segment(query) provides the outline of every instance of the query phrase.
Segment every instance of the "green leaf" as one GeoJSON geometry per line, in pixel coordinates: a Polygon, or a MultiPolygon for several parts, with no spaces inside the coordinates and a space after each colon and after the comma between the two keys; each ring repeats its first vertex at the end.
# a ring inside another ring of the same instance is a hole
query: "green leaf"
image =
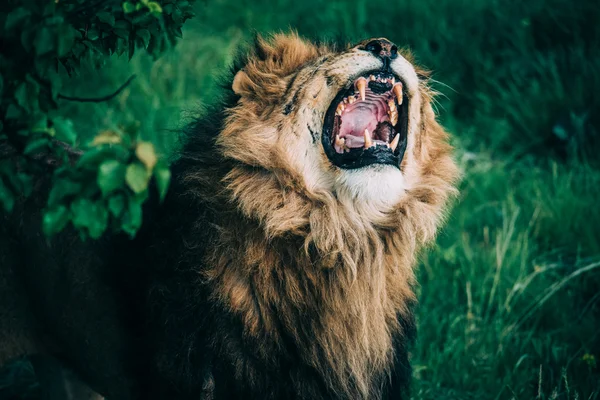
{"type": "Polygon", "coordinates": [[[113,26],[117,29],[120,29],[124,30],[128,32],[131,28],[131,23],[125,20],[119,20],[115,22],[115,26],[113,26]]]}
{"type": "Polygon", "coordinates": [[[54,183],[49,195],[48,204],[49,207],[54,207],[58,205],[64,199],[69,196],[72,196],[80,192],[82,188],[81,184],[73,181],[69,179],[59,179],[54,183]]]}
{"type": "Polygon", "coordinates": [[[157,158],[153,144],[149,142],[140,141],[136,148],[136,155],[139,160],[145,165],[148,171],[151,171],[157,163],[157,158]]]}
{"type": "Polygon", "coordinates": [[[47,27],[43,27],[38,30],[34,40],[35,53],[37,56],[52,52],[54,49],[54,41],[55,35],[47,27]]]}
{"type": "Polygon", "coordinates": [[[15,90],[14,95],[17,104],[29,112],[31,111],[29,93],[27,89],[27,82],[21,82],[15,90]]]}
{"type": "Polygon", "coordinates": [[[57,36],[57,56],[62,57],[66,56],[72,49],[75,43],[75,38],[81,36],[79,32],[71,26],[67,26],[61,25],[58,31],[57,36]]]}
{"type": "Polygon", "coordinates": [[[168,167],[164,166],[160,166],[155,169],[154,175],[156,182],[161,202],[163,201],[167,193],[170,182],[171,177],[171,173],[168,167]]]}
{"type": "Polygon", "coordinates": [[[7,31],[11,30],[15,27],[23,22],[25,18],[26,18],[31,14],[29,10],[24,8],[20,7],[9,13],[6,17],[4,29],[7,31]]]}
{"type": "Polygon", "coordinates": [[[34,48],[34,39],[37,33],[37,29],[34,28],[36,27],[24,27],[22,31],[21,30],[20,40],[23,47],[28,53],[32,52],[34,48]]]}
{"type": "Polygon", "coordinates": [[[77,139],[77,135],[74,129],[73,123],[71,120],[60,117],[53,118],[53,126],[55,130],[55,137],[59,140],[71,145],[74,145],[77,139]]]}
{"type": "Polygon", "coordinates": [[[183,38],[183,35],[181,27],[175,27],[173,30],[173,35],[177,38],[183,38]]]}
{"type": "Polygon", "coordinates": [[[34,117],[34,121],[30,128],[31,132],[34,133],[46,133],[48,130],[48,120],[46,115],[44,114],[39,114],[35,116],[34,117]]]}
{"type": "Polygon", "coordinates": [[[6,119],[9,120],[14,119],[18,119],[22,117],[23,113],[22,109],[21,109],[16,105],[12,103],[9,103],[7,109],[5,116],[6,119]]]}
{"type": "Polygon", "coordinates": [[[117,36],[122,39],[128,40],[129,38],[129,30],[125,29],[118,28],[114,28],[113,31],[113,33],[117,36]]]}
{"type": "Polygon", "coordinates": [[[97,202],[93,202],[85,198],[77,198],[71,205],[71,210],[73,214],[72,223],[77,228],[87,228],[88,231],[91,238],[95,239],[99,238],[106,229],[108,222],[108,211],[97,202]]]}
{"type": "Polygon", "coordinates": [[[61,231],[65,227],[69,220],[69,211],[65,206],[61,205],[58,207],[45,212],[43,219],[43,231],[46,236],[50,236],[55,234],[61,231]]]}
{"type": "Polygon", "coordinates": [[[101,237],[107,227],[108,223],[108,210],[97,203],[94,203],[94,217],[92,220],[93,223],[89,226],[89,230],[90,236],[94,239],[101,237]]]}
{"type": "Polygon", "coordinates": [[[87,39],[93,41],[97,40],[99,37],[100,32],[96,29],[92,28],[90,29],[88,29],[86,36],[87,39]]]}
{"type": "Polygon", "coordinates": [[[90,200],[83,198],[77,198],[72,202],[70,207],[73,214],[72,220],[75,227],[80,228],[85,228],[92,224],[91,220],[93,217],[93,204],[90,200]]]}
{"type": "Polygon", "coordinates": [[[115,19],[113,14],[109,12],[105,11],[103,11],[96,14],[97,17],[100,22],[110,25],[112,27],[115,23],[115,19]]]}
{"type": "Polygon", "coordinates": [[[43,137],[32,140],[28,141],[28,142],[23,151],[24,154],[29,155],[33,155],[47,149],[48,146],[50,142],[48,138],[46,137],[43,137]]]}
{"type": "MultiPolygon", "coordinates": [[[[54,69],[48,69],[44,75],[50,86],[52,100],[56,101],[58,98],[58,94],[62,87],[62,79],[59,73],[54,69]]],[[[36,61],[41,59],[39,57],[36,61]]]]}
{"type": "Polygon", "coordinates": [[[26,197],[30,195],[32,191],[33,185],[33,178],[25,172],[16,172],[15,167],[12,163],[7,160],[0,164],[0,175],[3,175],[5,180],[5,185],[10,188],[12,192],[19,193],[26,197]]]}
{"type": "Polygon", "coordinates": [[[121,194],[118,194],[111,196],[109,200],[108,205],[109,210],[111,213],[115,218],[119,218],[123,212],[123,211],[125,207],[125,199],[123,195],[121,194]]]}
{"type": "Polygon", "coordinates": [[[105,145],[92,148],[86,151],[79,159],[77,163],[77,168],[96,170],[101,163],[108,160],[119,160],[124,163],[129,157],[129,151],[121,146],[107,146],[105,145]]]}
{"type": "Polygon", "coordinates": [[[115,52],[116,52],[118,56],[120,56],[126,52],[129,48],[129,44],[127,39],[125,38],[121,38],[119,37],[116,42],[116,48],[115,52]]]}
{"type": "Polygon", "coordinates": [[[14,207],[15,199],[15,197],[11,190],[3,183],[2,179],[0,179],[0,202],[4,208],[6,212],[11,212],[14,207]]]}
{"type": "Polygon", "coordinates": [[[79,57],[82,55],[86,48],[82,43],[76,42],[78,43],[75,43],[72,50],[75,57],[79,57]]]}
{"type": "Polygon", "coordinates": [[[144,45],[144,48],[147,48],[150,41],[151,36],[149,31],[146,29],[140,29],[136,31],[136,36],[138,36],[142,41],[144,45]]]}
{"type": "Polygon", "coordinates": [[[104,196],[117,189],[123,186],[125,175],[125,166],[118,161],[114,160],[110,160],[102,163],[98,170],[97,182],[104,196]]]}
{"type": "Polygon", "coordinates": [[[128,1],[123,3],[123,9],[124,13],[128,14],[133,12],[136,11],[136,8],[134,4],[128,1]]]}
{"type": "Polygon", "coordinates": [[[135,42],[133,38],[130,38],[129,43],[129,48],[128,59],[131,60],[134,54],[135,50],[135,42]]]}
{"type": "Polygon", "coordinates": [[[126,211],[123,216],[121,225],[122,229],[133,238],[140,227],[142,223],[142,200],[138,198],[134,197],[129,197],[128,206],[126,211]]]}
{"type": "Polygon", "coordinates": [[[126,174],[126,181],[128,185],[134,193],[138,194],[146,190],[148,186],[150,175],[146,169],[142,164],[136,162],[131,164],[127,167],[126,174]]]}
{"type": "Polygon", "coordinates": [[[159,3],[158,3],[154,1],[150,1],[146,4],[150,12],[154,14],[156,16],[160,15],[162,12],[162,8],[159,3]]]}

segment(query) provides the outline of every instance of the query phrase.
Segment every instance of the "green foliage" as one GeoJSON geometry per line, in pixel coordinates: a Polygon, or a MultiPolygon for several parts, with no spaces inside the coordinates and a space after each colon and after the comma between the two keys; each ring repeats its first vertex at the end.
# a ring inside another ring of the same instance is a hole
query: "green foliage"
{"type": "Polygon", "coordinates": [[[18,1],[12,0],[0,4],[0,35],[3,45],[0,57],[0,146],[17,152],[6,155],[0,162],[0,203],[5,211],[10,212],[19,196],[29,196],[32,181],[46,174],[49,161],[60,166],[53,171],[53,186],[43,223],[46,234],[58,233],[70,220],[83,235],[98,238],[109,227],[116,231],[122,229],[133,236],[140,225],[141,204],[148,195],[148,185],[154,174],[162,199],[168,187],[168,171],[164,160],[160,161],[152,143],[140,141],[136,127],[119,128],[101,133],[90,143],[85,143],[89,134],[82,135],[68,115],[61,112],[66,101],[94,102],[108,99],[113,96],[76,98],[61,94],[64,84],[82,72],[82,65],[100,68],[113,55],[127,54],[130,60],[136,49],[144,49],[155,58],[161,53],[175,44],[176,38],[180,38],[183,23],[193,15],[190,2],[181,0],[139,1],[103,0],[96,1],[76,0],[45,1],[39,0],[18,1]]]}

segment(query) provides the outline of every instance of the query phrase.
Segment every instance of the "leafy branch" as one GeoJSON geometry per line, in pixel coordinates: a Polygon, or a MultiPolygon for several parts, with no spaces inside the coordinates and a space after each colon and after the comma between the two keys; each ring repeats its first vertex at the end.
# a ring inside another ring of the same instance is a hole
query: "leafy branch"
{"type": "Polygon", "coordinates": [[[48,234],[57,233],[70,223],[85,236],[97,238],[109,229],[134,235],[141,224],[141,205],[146,200],[152,179],[162,199],[167,191],[170,175],[166,162],[156,152],[152,143],[140,141],[137,127],[133,126],[99,132],[91,143],[85,143],[71,120],[60,113],[61,101],[94,102],[108,101],[119,95],[136,77],[131,77],[116,90],[108,95],[95,97],[68,96],[62,93],[63,82],[79,74],[83,59],[99,69],[110,56],[127,54],[130,59],[139,48],[157,57],[180,38],[183,23],[194,15],[190,2],[181,0],[137,1],[109,0],[8,0],[0,4],[0,211],[11,212],[20,198],[31,195],[35,181],[51,173],[52,186],[43,218],[44,231],[48,234]]]}

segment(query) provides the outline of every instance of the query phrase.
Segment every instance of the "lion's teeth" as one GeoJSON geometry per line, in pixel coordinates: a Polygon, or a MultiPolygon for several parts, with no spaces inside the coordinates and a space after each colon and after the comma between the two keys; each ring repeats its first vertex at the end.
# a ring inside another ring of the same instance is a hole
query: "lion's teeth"
{"type": "Polygon", "coordinates": [[[396,107],[395,102],[393,99],[392,99],[388,100],[389,111],[390,110],[392,112],[396,111],[396,107]]]}
{"type": "Polygon", "coordinates": [[[392,151],[395,151],[397,146],[398,146],[400,135],[401,134],[397,134],[390,144],[392,151]]]}
{"type": "Polygon", "coordinates": [[[370,75],[369,79],[371,80],[369,81],[375,81],[376,79],[374,75],[370,75]]]}
{"type": "Polygon", "coordinates": [[[339,135],[336,135],[335,139],[335,143],[339,148],[343,150],[344,148],[345,143],[345,139],[344,138],[340,138],[339,135]]]}
{"type": "Polygon", "coordinates": [[[389,79],[389,81],[393,86],[395,83],[395,78],[393,77],[389,79]]]}
{"type": "Polygon", "coordinates": [[[403,100],[402,91],[402,84],[400,83],[396,83],[393,87],[393,92],[396,97],[398,100],[398,104],[402,105],[402,98],[403,100]]]}
{"type": "Polygon", "coordinates": [[[398,114],[397,112],[393,112],[391,116],[391,123],[394,127],[397,124],[398,120],[398,114]]]}
{"type": "Polygon", "coordinates": [[[364,134],[364,148],[367,149],[373,146],[373,144],[370,133],[369,133],[368,129],[365,129],[364,134]]]}
{"type": "Polygon", "coordinates": [[[358,79],[358,80],[356,83],[356,87],[359,92],[361,100],[364,101],[365,99],[365,95],[366,87],[367,83],[365,78],[362,77],[358,79]]]}
{"type": "Polygon", "coordinates": [[[338,106],[336,110],[336,115],[337,115],[341,116],[343,111],[344,111],[345,107],[343,103],[339,103],[341,104],[338,104],[338,106]]]}
{"type": "Polygon", "coordinates": [[[349,104],[353,104],[356,100],[357,99],[353,96],[349,96],[348,98],[348,102],[349,104]]]}

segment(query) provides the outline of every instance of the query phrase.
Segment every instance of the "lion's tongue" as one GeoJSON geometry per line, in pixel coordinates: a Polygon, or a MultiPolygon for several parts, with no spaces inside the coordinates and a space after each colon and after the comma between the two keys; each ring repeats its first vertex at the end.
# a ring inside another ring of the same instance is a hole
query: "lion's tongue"
{"type": "Polygon", "coordinates": [[[377,127],[378,123],[387,116],[384,103],[380,101],[373,101],[373,99],[367,99],[367,101],[355,103],[347,106],[341,119],[341,124],[339,132],[340,138],[345,138],[345,143],[347,147],[351,148],[364,147],[364,133],[367,129],[372,136],[377,127]]]}

